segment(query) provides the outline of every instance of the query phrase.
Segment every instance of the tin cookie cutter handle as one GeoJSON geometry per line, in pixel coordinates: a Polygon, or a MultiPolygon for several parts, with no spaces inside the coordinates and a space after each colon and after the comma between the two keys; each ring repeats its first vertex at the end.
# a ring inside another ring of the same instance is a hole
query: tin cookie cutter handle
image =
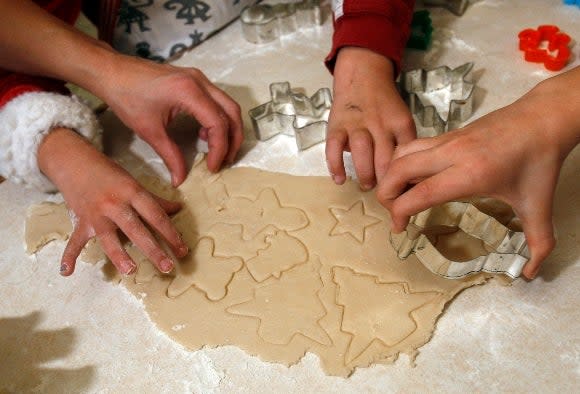
{"type": "Polygon", "coordinates": [[[466,202],[450,202],[426,210],[412,217],[406,230],[399,234],[390,233],[390,241],[400,259],[405,259],[414,253],[423,265],[432,272],[443,277],[451,279],[458,279],[481,272],[504,274],[513,279],[519,277],[525,264],[529,259],[529,252],[526,240],[523,232],[514,231],[505,226],[493,217],[481,211],[471,204],[466,202]],[[459,228],[469,235],[479,239],[494,250],[487,255],[478,257],[464,262],[454,261],[443,256],[431,242],[425,233],[430,227],[441,227],[439,226],[459,228]]]}

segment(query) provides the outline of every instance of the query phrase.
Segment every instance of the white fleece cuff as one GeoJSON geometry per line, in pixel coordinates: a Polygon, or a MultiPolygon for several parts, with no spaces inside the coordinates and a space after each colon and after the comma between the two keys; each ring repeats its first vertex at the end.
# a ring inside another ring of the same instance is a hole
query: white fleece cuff
{"type": "Polygon", "coordinates": [[[98,149],[102,151],[102,131],[94,112],[77,98],[48,92],[31,92],[17,96],[0,109],[0,175],[16,183],[24,184],[46,192],[56,191],[55,185],[39,171],[37,160],[37,153],[40,142],[54,127],[64,127],[75,131],[84,137],[98,149]]]}

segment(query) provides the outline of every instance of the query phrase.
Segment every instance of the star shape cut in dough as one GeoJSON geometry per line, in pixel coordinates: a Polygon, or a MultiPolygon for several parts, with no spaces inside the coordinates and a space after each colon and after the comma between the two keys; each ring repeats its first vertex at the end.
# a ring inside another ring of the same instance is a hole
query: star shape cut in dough
{"type": "Polygon", "coordinates": [[[183,261],[176,265],[176,276],[172,281],[167,290],[167,295],[172,298],[179,296],[193,286],[205,293],[207,298],[212,301],[217,301],[224,298],[227,293],[227,287],[233,278],[234,274],[243,267],[243,260],[239,257],[223,257],[214,255],[215,247],[214,239],[207,237],[203,237],[198,242],[193,252],[183,261]]]}
{"type": "Polygon", "coordinates": [[[344,234],[349,234],[361,244],[364,242],[366,228],[372,225],[379,223],[381,220],[373,216],[367,215],[366,216],[363,202],[359,200],[356,202],[348,209],[334,208],[329,209],[336,221],[335,225],[331,230],[329,235],[334,236],[344,234]]]}

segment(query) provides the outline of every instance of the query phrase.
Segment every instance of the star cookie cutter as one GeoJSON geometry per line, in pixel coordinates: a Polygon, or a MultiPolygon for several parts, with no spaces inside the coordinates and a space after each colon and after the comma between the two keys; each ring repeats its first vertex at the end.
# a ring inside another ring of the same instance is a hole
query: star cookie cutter
{"type": "Polygon", "coordinates": [[[469,4],[469,0],[424,0],[424,5],[427,6],[438,7],[442,7],[447,9],[454,14],[459,16],[463,15],[467,8],[469,4]]]}
{"type": "Polygon", "coordinates": [[[415,11],[413,15],[411,25],[411,34],[405,47],[413,49],[426,50],[431,43],[432,33],[433,32],[432,21],[430,17],[429,11],[425,10],[415,11]]]}
{"type": "Polygon", "coordinates": [[[535,29],[525,29],[518,34],[519,42],[519,49],[524,52],[524,59],[529,62],[539,63],[543,63],[546,69],[552,71],[558,71],[565,67],[571,56],[571,52],[568,46],[571,41],[570,36],[560,31],[559,27],[552,25],[542,25],[535,29]],[[542,42],[547,42],[547,48],[541,48],[542,42]],[[557,52],[553,56],[552,52],[557,52]]]}
{"type": "Polygon", "coordinates": [[[412,217],[409,225],[405,231],[399,234],[390,234],[391,243],[400,259],[405,259],[413,253],[425,267],[435,274],[451,279],[458,279],[482,272],[504,274],[513,279],[518,277],[529,258],[529,253],[525,236],[522,232],[511,230],[493,217],[481,211],[469,202],[450,202],[426,210],[412,217]],[[447,258],[432,244],[427,235],[430,230],[445,228],[449,227],[461,229],[470,236],[480,239],[492,250],[489,254],[464,262],[454,261],[447,258]]]}
{"type": "Polygon", "coordinates": [[[242,34],[247,41],[257,44],[267,43],[276,40],[282,36],[296,32],[298,29],[322,25],[322,20],[321,15],[320,0],[305,0],[295,3],[282,3],[273,5],[265,4],[257,4],[244,8],[240,15],[242,26],[242,34]]]}
{"type": "Polygon", "coordinates": [[[262,142],[280,134],[294,136],[298,150],[303,150],[324,141],[326,137],[326,131],[332,100],[330,88],[321,88],[310,98],[303,94],[291,91],[290,82],[279,82],[270,84],[271,101],[249,110],[249,114],[257,139],[262,142]]]}
{"type": "Polygon", "coordinates": [[[470,62],[462,65],[454,69],[444,66],[427,71],[423,69],[417,69],[402,73],[399,80],[399,87],[402,96],[409,106],[412,114],[416,116],[423,127],[434,127],[435,135],[439,135],[458,126],[469,118],[473,111],[473,107],[475,84],[469,80],[474,63],[470,62]],[[447,89],[451,95],[459,98],[449,99],[447,120],[443,119],[434,105],[425,105],[419,95],[433,93],[447,89]]]}

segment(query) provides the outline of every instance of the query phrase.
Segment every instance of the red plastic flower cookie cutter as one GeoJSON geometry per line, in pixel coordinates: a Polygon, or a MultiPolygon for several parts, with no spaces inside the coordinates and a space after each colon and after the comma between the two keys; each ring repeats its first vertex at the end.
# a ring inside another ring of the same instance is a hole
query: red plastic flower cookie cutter
{"type": "Polygon", "coordinates": [[[535,29],[525,29],[518,34],[519,40],[519,49],[524,51],[524,59],[529,62],[543,63],[545,68],[551,71],[559,71],[566,65],[571,56],[571,52],[568,46],[571,41],[570,36],[561,31],[557,26],[551,25],[542,25],[535,29]],[[547,42],[547,49],[541,46],[543,42],[547,42]]]}

